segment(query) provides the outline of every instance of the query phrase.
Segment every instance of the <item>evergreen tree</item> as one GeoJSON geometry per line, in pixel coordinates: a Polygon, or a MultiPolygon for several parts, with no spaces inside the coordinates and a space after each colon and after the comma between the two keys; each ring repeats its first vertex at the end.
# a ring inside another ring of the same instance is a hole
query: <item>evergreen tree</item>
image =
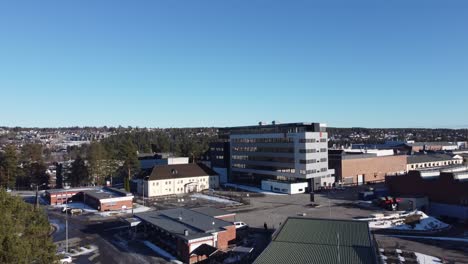
{"type": "Polygon", "coordinates": [[[137,149],[135,145],[129,140],[126,140],[126,141],[122,143],[119,149],[119,158],[124,162],[123,166],[125,169],[127,173],[125,178],[124,179],[124,187],[126,191],[130,191],[130,186],[129,181],[132,175],[135,171],[139,169],[139,163],[137,153],[137,149]]]}
{"type": "Polygon", "coordinates": [[[0,158],[0,175],[2,176],[0,179],[0,186],[4,186],[10,188],[14,186],[16,178],[18,174],[19,170],[18,166],[19,164],[15,146],[10,144],[4,148],[4,154],[0,158]]]}
{"type": "Polygon", "coordinates": [[[89,182],[89,174],[88,169],[85,164],[85,161],[80,157],[82,156],[78,156],[74,161],[71,166],[71,170],[69,180],[70,178],[70,183],[72,187],[77,187],[89,182]]]}
{"type": "Polygon", "coordinates": [[[2,223],[0,226],[0,263],[8,264],[25,263],[32,263],[47,264],[56,262],[56,248],[48,234],[51,229],[44,211],[40,210],[33,210],[32,206],[24,202],[21,198],[10,195],[3,190],[0,190],[0,210],[2,213],[2,223]]]}
{"type": "Polygon", "coordinates": [[[105,149],[102,144],[96,142],[92,142],[89,147],[87,159],[89,164],[89,171],[91,179],[94,184],[100,185],[104,184],[104,182],[106,175],[106,164],[108,163],[107,154],[105,149]]]}

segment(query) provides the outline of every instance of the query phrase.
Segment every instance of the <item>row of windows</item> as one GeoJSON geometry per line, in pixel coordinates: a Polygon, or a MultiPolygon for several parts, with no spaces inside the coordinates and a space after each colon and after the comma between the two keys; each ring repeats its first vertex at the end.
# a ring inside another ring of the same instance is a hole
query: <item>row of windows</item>
{"type": "Polygon", "coordinates": [[[310,153],[323,152],[327,152],[327,149],[326,148],[323,148],[319,149],[299,149],[299,153],[310,153]]]}
{"type": "Polygon", "coordinates": [[[213,151],[217,151],[221,152],[224,151],[224,148],[216,147],[211,147],[210,150],[213,151]]]}
{"type": "Polygon", "coordinates": [[[233,147],[233,151],[242,152],[261,152],[280,153],[294,153],[294,148],[280,148],[262,147],[233,147]]]}
{"type": "Polygon", "coordinates": [[[418,168],[431,167],[447,165],[460,164],[462,163],[461,159],[460,161],[449,161],[441,162],[431,163],[417,164],[413,164],[409,167],[412,168],[418,168]]]}
{"type": "Polygon", "coordinates": [[[314,143],[323,142],[321,143],[327,142],[327,139],[325,138],[321,138],[320,140],[316,139],[300,139],[299,142],[302,143],[314,143]]]}
{"type": "Polygon", "coordinates": [[[250,169],[259,170],[270,171],[288,173],[295,173],[295,168],[282,168],[271,166],[252,165],[236,163],[231,166],[235,168],[250,169]]]}
{"type": "Polygon", "coordinates": [[[239,138],[235,139],[232,139],[232,142],[235,143],[292,143],[294,142],[292,138],[257,138],[253,139],[249,138],[239,138]]]}
{"type": "Polygon", "coordinates": [[[327,168],[322,168],[319,170],[314,169],[310,170],[300,170],[300,174],[304,174],[302,175],[308,174],[312,174],[317,173],[321,171],[322,172],[324,172],[328,170],[327,168]]]}
{"type": "Polygon", "coordinates": [[[274,162],[289,163],[293,163],[295,162],[294,158],[280,157],[268,157],[258,156],[238,155],[233,155],[232,158],[234,160],[239,160],[258,161],[274,162]]]}
{"type": "MultiPolygon", "coordinates": [[[[183,184],[184,182],[188,183],[193,182],[206,182],[206,178],[201,178],[199,179],[180,180],[174,180],[174,183],[179,184],[183,184]]],[[[156,181],[152,183],[154,187],[155,186],[159,186],[159,182],[157,181],[156,181]]],[[[164,183],[165,185],[169,185],[172,184],[172,181],[165,181],[164,183]]],[[[210,177],[210,180],[214,180],[214,178],[212,177],[210,177]]]]}

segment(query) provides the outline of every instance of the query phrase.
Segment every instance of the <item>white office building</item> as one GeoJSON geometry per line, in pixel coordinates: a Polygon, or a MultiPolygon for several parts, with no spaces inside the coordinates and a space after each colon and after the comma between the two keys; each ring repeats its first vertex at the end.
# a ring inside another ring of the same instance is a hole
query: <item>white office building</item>
{"type": "Polygon", "coordinates": [[[274,122],[266,126],[260,122],[258,126],[237,127],[220,129],[221,137],[229,137],[230,147],[230,166],[229,177],[231,182],[257,185],[268,191],[287,193],[291,194],[307,192],[325,185],[329,186],[334,183],[334,171],[328,169],[328,136],[326,130],[326,125],[317,123],[298,123],[278,124],[274,122]]]}

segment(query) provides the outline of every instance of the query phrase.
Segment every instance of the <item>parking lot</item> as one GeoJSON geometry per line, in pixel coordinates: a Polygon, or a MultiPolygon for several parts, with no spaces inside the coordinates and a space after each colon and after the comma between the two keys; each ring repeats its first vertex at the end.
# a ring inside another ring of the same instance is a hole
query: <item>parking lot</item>
{"type": "MultiPolygon", "coordinates": [[[[352,188],[342,191],[334,191],[315,194],[315,203],[310,203],[310,194],[282,195],[267,195],[263,197],[250,197],[250,206],[247,206],[229,211],[237,212],[236,219],[244,222],[252,228],[259,229],[263,228],[265,223],[269,229],[276,229],[290,216],[301,216],[315,218],[354,219],[360,217],[367,217],[375,213],[388,213],[388,211],[366,204],[357,204],[357,193],[363,188],[352,188]]],[[[468,263],[468,245],[418,239],[403,239],[380,234],[375,236],[378,246],[390,249],[395,249],[397,248],[412,251],[434,256],[450,261],[449,263],[468,263]]]]}

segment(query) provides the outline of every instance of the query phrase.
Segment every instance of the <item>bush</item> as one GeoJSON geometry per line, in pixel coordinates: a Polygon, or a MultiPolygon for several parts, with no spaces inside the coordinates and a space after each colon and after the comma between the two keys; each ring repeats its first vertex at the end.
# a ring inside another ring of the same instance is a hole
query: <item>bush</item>
{"type": "Polygon", "coordinates": [[[416,225],[420,223],[421,217],[421,215],[417,214],[413,214],[406,217],[405,216],[404,222],[405,224],[410,226],[414,229],[416,225]]]}

